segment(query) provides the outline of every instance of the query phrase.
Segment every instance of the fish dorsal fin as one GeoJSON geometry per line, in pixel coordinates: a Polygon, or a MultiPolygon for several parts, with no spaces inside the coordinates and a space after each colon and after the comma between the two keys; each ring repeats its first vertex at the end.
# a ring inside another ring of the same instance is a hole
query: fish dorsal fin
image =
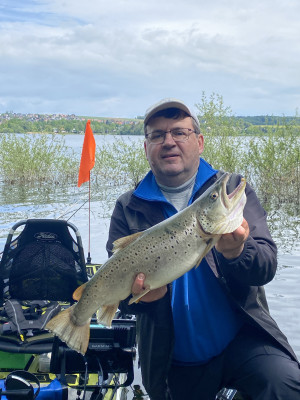
{"type": "Polygon", "coordinates": [[[113,253],[115,253],[120,250],[126,247],[131,243],[137,239],[143,232],[138,232],[131,235],[126,236],[116,240],[113,244],[113,253]]]}
{"type": "Polygon", "coordinates": [[[85,283],[80,286],[74,291],[72,296],[74,300],[79,301],[85,288],[86,284],[87,283],[85,283]]]}

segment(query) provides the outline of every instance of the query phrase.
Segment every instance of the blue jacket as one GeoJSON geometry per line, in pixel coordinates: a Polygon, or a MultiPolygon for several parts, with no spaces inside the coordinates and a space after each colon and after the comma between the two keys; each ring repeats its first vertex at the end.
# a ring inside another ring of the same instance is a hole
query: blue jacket
{"type": "MultiPolygon", "coordinates": [[[[180,365],[192,365],[203,364],[221,353],[233,339],[241,327],[242,323],[241,319],[233,309],[222,287],[204,259],[197,269],[192,269],[172,283],[172,303],[175,338],[173,361],[180,365]],[[222,328],[222,335],[218,334],[222,328]]],[[[165,198],[158,185],[151,170],[132,194],[141,199],[153,202],[158,201],[162,205],[166,218],[173,215],[178,211],[165,198]]],[[[188,205],[192,203],[194,197],[199,189],[212,177],[218,172],[204,160],[200,158],[200,163],[191,196],[188,205]]]]}
{"type": "MultiPolygon", "coordinates": [[[[247,202],[244,211],[244,217],[248,221],[250,232],[242,253],[237,259],[231,260],[226,259],[214,249],[208,253],[205,259],[223,287],[229,300],[246,323],[258,327],[274,338],[278,343],[284,349],[297,361],[296,357],[286,338],[270,315],[264,291],[263,285],[271,281],[275,275],[277,267],[277,249],[268,229],[266,221],[266,213],[260,204],[253,189],[247,184],[246,189],[247,202]]],[[[166,398],[166,378],[172,358],[174,340],[173,323],[171,304],[171,287],[169,287],[168,293],[160,300],[150,303],[141,303],[128,306],[129,298],[123,301],[120,306],[122,312],[137,315],[137,336],[143,383],[150,397],[156,400],[162,400],[166,398]]],[[[112,215],[107,246],[108,255],[112,255],[112,244],[118,238],[147,229],[165,219],[164,206],[160,201],[145,200],[134,195],[134,189],[122,195],[117,201],[112,215]]],[[[218,172],[209,178],[197,191],[193,199],[197,198],[222,175],[218,172]]],[[[241,180],[241,176],[233,174],[227,185],[227,189],[230,194],[241,180]]]]}

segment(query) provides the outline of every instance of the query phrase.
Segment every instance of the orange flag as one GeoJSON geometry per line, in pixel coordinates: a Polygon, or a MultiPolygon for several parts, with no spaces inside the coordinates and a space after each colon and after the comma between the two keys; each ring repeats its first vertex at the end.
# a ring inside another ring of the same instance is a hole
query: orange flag
{"type": "Polygon", "coordinates": [[[83,145],[80,165],[78,179],[78,188],[83,183],[90,180],[90,170],[94,167],[95,161],[95,155],[96,145],[95,140],[90,124],[90,120],[88,120],[86,126],[85,135],[83,145]]]}

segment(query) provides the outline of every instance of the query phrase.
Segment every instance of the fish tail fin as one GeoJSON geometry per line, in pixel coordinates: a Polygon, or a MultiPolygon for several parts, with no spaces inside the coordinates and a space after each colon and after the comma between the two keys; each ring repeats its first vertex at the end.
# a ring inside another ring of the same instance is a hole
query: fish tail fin
{"type": "Polygon", "coordinates": [[[90,318],[84,325],[80,326],[74,324],[71,317],[73,310],[74,305],[60,313],[48,322],[45,328],[52,332],[56,335],[72,349],[84,355],[86,352],[88,346],[90,333],[90,318]]]}
{"type": "Polygon", "coordinates": [[[110,327],[112,323],[112,321],[118,309],[119,304],[113,304],[115,305],[110,305],[101,307],[97,312],[97,322],[110,327]]]}

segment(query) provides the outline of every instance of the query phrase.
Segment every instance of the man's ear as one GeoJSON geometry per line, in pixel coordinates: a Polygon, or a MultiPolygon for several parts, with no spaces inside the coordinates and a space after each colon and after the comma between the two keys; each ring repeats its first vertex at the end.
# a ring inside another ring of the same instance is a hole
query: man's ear
{"type": "Polygon", "coordinates": [[[147,151],[147,144],[145,139],[144,143],[144,147],[146,159],[148,160],[147,151]]]}
{"type": "Polygon", "coordinates": [[[204,149],[204,138],[202,134],[199,134],[198,137],[198,141],[199,155],[201,155],[204,149]]]}

